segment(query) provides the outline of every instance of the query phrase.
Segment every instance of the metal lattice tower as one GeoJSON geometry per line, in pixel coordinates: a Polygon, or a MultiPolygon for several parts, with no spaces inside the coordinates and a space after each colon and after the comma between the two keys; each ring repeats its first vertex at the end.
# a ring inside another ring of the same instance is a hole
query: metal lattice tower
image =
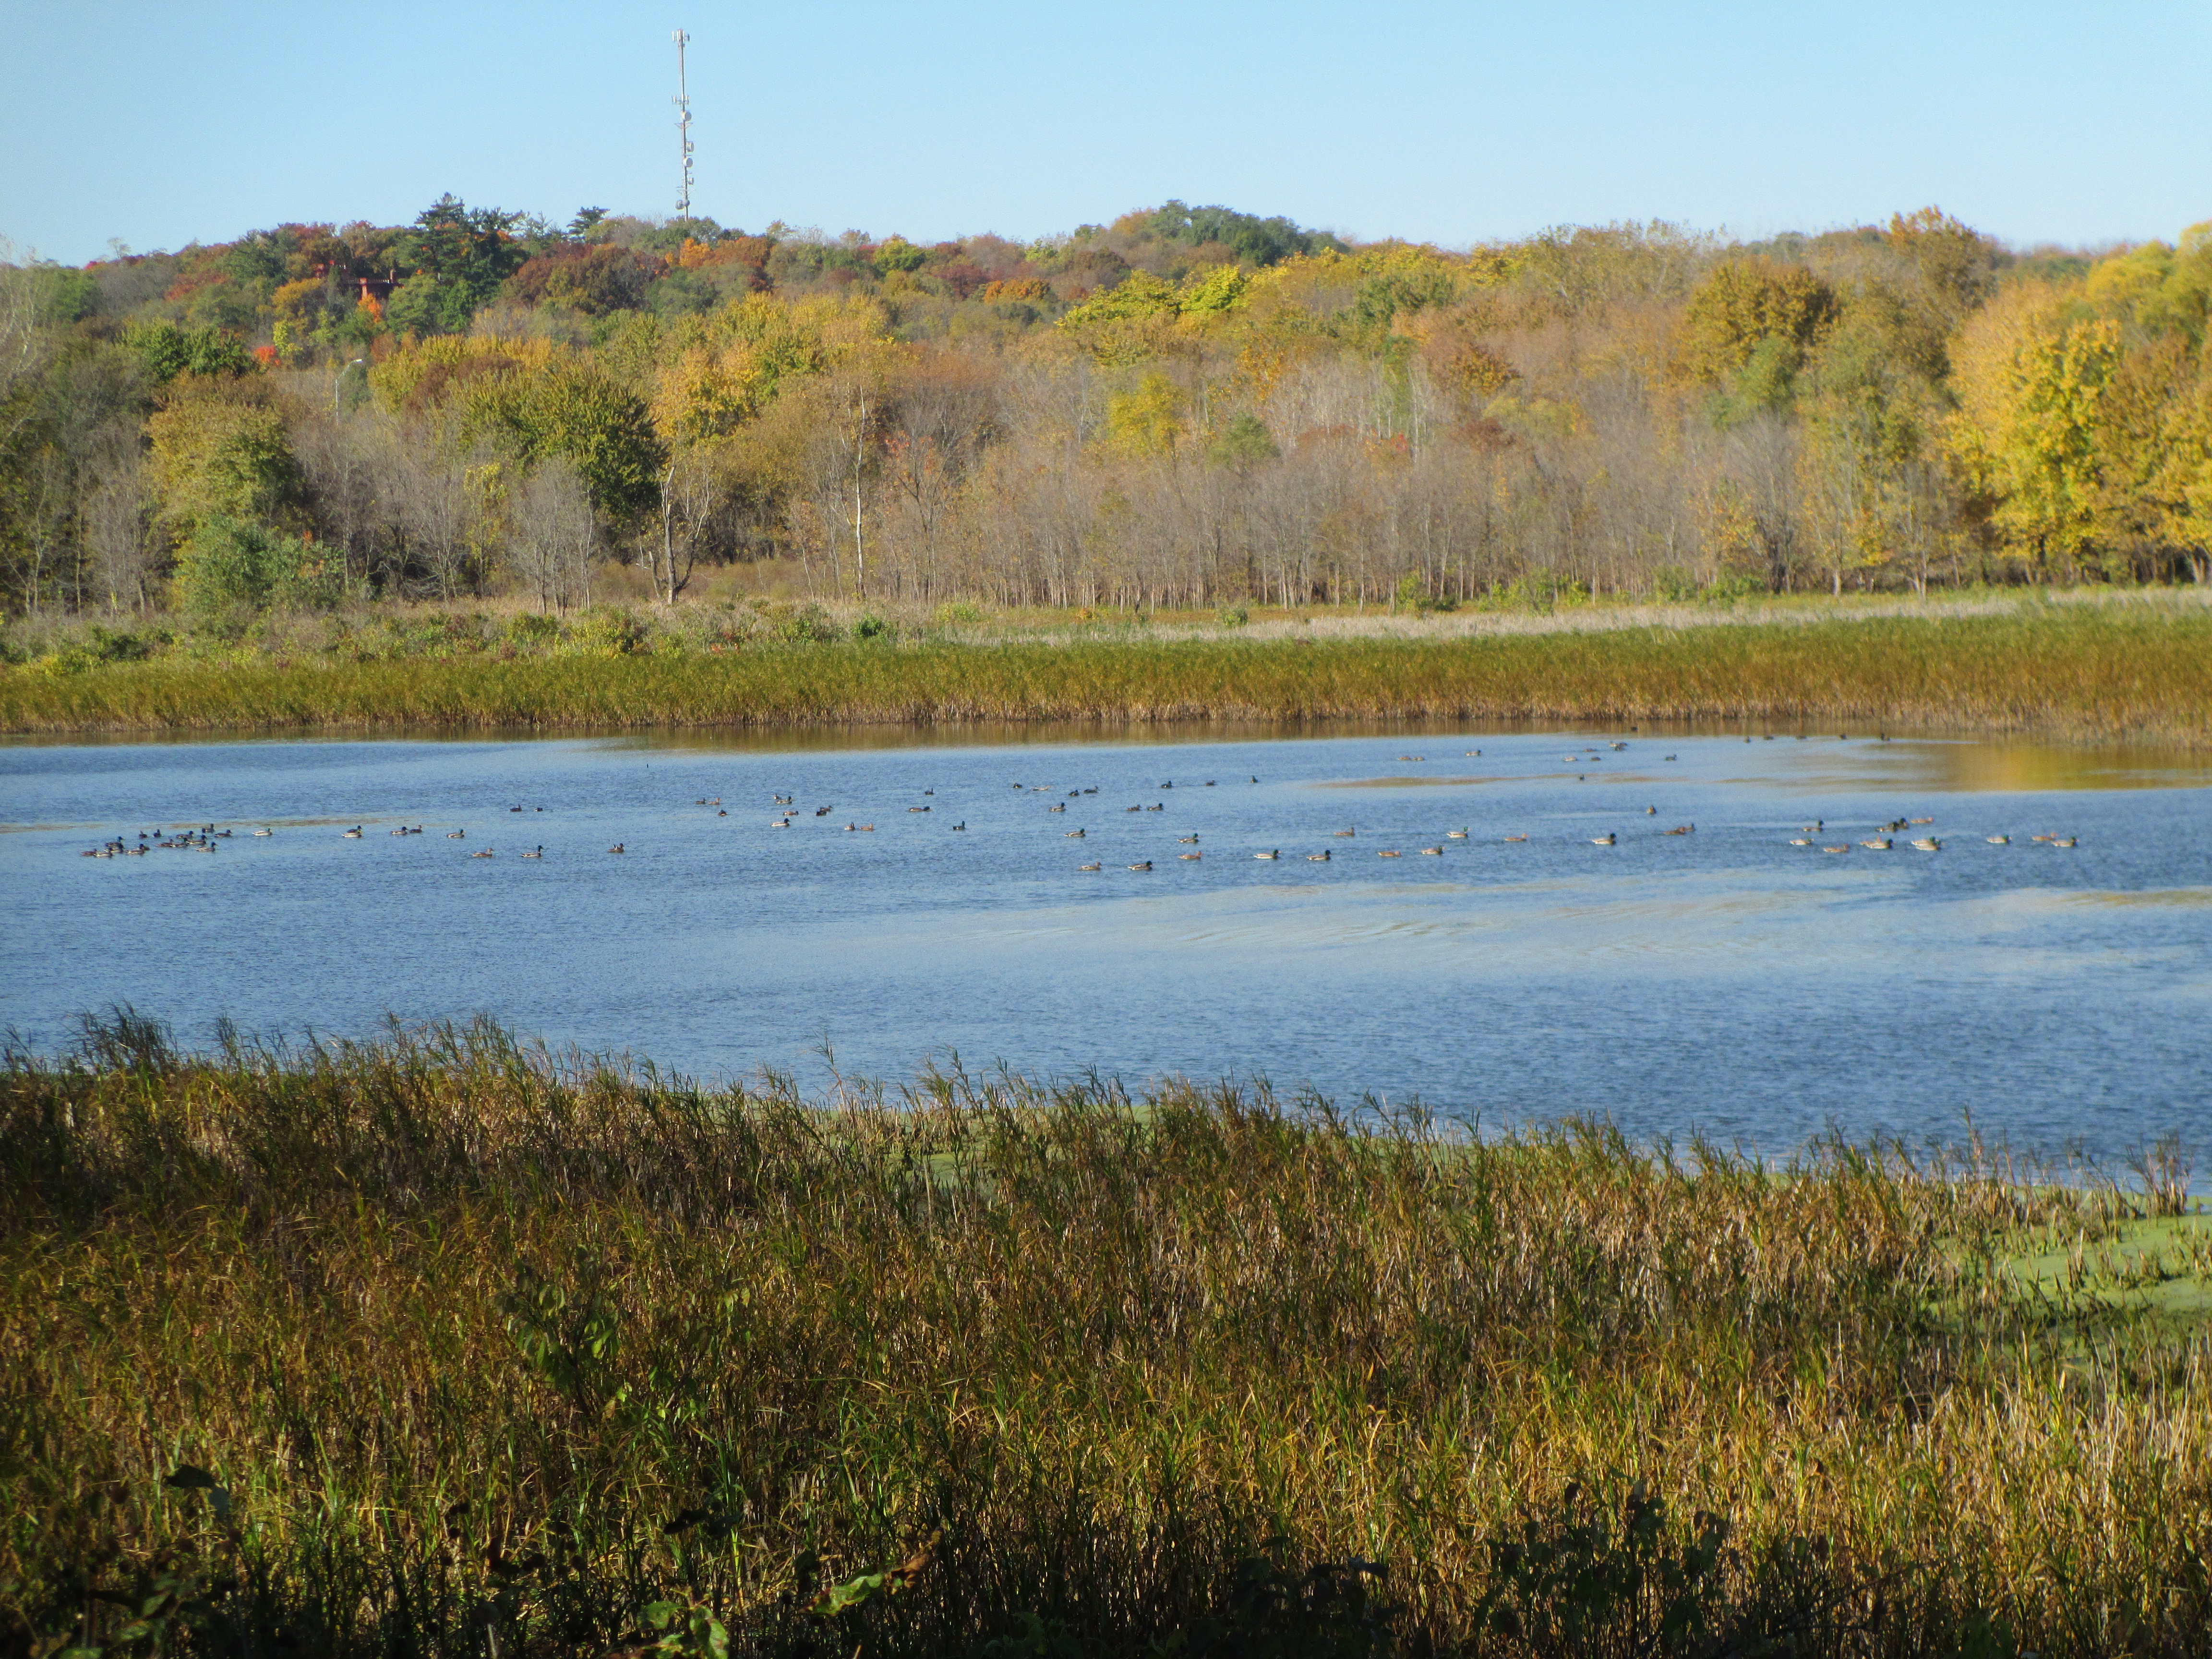
{"type": "Polygon", "coordinates": [[[678,55],[679,90],[672,100],[680,113],[677,125],[680,134],[681,184],[677,206],[678,217],[688,218],[690,215],[690,200],[693,179],[693,146],[690,135],[691,115],[685,76],[685,51],[689,37],[684,30],[677,29],[672,35],[678,55]]]}

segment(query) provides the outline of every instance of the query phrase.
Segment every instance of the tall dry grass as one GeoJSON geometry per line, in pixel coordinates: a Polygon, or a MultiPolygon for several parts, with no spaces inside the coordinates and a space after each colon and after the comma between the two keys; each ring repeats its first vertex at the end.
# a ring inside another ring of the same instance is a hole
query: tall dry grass
{"type": "Polygon", "coordinates": [[[130,1016],[93,1025],[75,1057],[9,1056],[0,1091],[0,1571],[15,1652],[64,1640],[118,1650],[495,1655],[742,1650],[789,1656],[1470,1653],[1513,1655],[2199,1653],[2212,1607],[2212,1378],[2204,1338],[2081,1316],[1998,1269],[2022,1227],[2100,1225],[2087,1200],[1833,1146],[1776,1173],[1698,1147],[1669,1159],[1588,1124],[1479,1145],[1415,1116],[1350,1115],[1253,1091],[927,1076],[908,1092],[805,1103],[783,1082],[711,1091],[640,1068],[549,1057],[482,1026],[286,1053],[243,1044],[191,1059],[130,1016]]]}
{"type": "Polygon", "coordinates": [[[54,675],[35,666],[0,671],[0,730],[14,732],[204,729],[565,728],[1029,720],[1164,721],[1218,719],[1310,721],[1354,716],[1562,721],[1683,720],[2027,732],[2067,738],[2139,737],[2197,744],[2212,741],[2212,611],[2057,606],[2040,612],[1425,640],[1068,639],[1055,642],[762,645],[714,654],[565,655],[501,662],[480,655],[417,661],[220,666],[163,659],[54,675]]]}

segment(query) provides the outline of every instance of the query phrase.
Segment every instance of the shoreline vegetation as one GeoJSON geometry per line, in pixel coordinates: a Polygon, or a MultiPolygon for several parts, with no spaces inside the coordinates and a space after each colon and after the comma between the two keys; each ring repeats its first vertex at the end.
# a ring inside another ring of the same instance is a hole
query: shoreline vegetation
{"type": "Polygon", "coordinates": [[[1631,606],[1539,616],[1458,615],[1429,618],[1337,612],[1108,615],[1086,621],[953,606],[913,617],[779,602],[600,609],[566,616],[447,609],[264,621],[253,635],[220,640],[71,625],[13,637],[16,665],[0,668],[0,733],[465,730],[556,731],[1033,722],[1322,722],[1353,720],[1712,723],[1852,732],[1945,731],[2212,746],[2212,605],[2187,590],[1857,608],[1821,603],[1717,608],[1631,606]]]}
{"type": "Polygon", "coordinates": [[[2212,1617],[2212,1231],[2171,1146],[2139,1159],[2138,1179],[2033,1169],[1970,1144],[1952,1156],[1827,1144],[1769,1169],[1705,1146],[1638,1147],[1590,1121],[1481,1139],[1413,1112],[1342,1111],[1252,1085],[1121,1087],[927,1071],[904,1091],[853,1084],[808,1100],[785,1078],[708,1090],[638,1064],[546,1053],[486,1025],[400,1030],[369,1042],[178,1053],[157,1024],[119,1010],[60,1056],[11,1049],[0,1073],[0,1618],[14,1652],[821,1656],[1577,1655],[2196,1655],[2212,1617]]]}

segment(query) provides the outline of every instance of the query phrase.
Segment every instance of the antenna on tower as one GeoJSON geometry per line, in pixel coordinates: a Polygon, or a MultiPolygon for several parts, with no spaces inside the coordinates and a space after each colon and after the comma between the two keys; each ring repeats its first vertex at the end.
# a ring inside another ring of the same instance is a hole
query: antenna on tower
{"type": "Polygon", "coordinates": [[[693,178],[693,147],[690,134],[691,117],[685,77],[685,51],[689,37],[681,28],[672,34],[678,54],[679,90],[672,100],[680,112],[677,125],[680,134],[681,184],[677,206],[678,216],[687,218],[690,216],[690,198],[693,178]]]}

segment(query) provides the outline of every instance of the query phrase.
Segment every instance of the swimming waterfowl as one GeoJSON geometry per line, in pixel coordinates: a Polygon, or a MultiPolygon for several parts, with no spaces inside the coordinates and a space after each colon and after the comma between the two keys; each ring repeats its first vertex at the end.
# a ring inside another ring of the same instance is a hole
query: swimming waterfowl
{"type": "Polygon", "coordinates": [[[965,831],[968,827],[963,821],[951,827],[954,831],[965,831]]]}
{"type": "Polygon", "coordinates": [[[1683,836],[1694,833],[1695,826],[1693,823],[1674,827],[1663,833],[1669,836],[1683,836]]]}
{"type": "Polygon", "coordinates": [[[621,854],[625,853],[626,849],[625,843],[618,842],[609,848],[608,852],[612,854],[621,854]]]}
{"type": "Polygon", "coordinates": [[[1457,830],[1447,831],[1447,839],[1468,839],[1469,831],[1465,828],[1457,830]]]}
{"type": "Polygon", "coordinates": [[[1848,844],[1843,845],[1825,846],[1820,849],[1826,854],[1847,854],[1850,849],[1848,844]]]}
{"type": "Polygon", "coordinates": [[[447,838],[451,839],[461,839],[465,838],[465,831],[464,828],[452,832],[447,832],[447,838]]]}
{"type": "Polygon", "coordinates": [[[1647,805],[1646,811],[1646,816],[1656,816],[1656,805],[1647,805]]]}
{"type": "Polygon", "coordinates": [[[1377,856],[1381,858],[1399,858],[1403,855],[1396,849],[1382,849],[1378,851],[1377,856]]]}
{"type": "Polygon", "coordinates": [[[1625,750],[1626,745],[1625,742],[1620,741],[1612,741],[1610,744],[1611,749],[1617,752],[1625,750]]]}
{"type": "Polygon", "coordinates": [[[920,806],[912,806],[907,809],[911,813],[922,813],[930,811],[932,808],[927,805],[920,806]]]}
{"type": "Polygon", "coordinates": [[[1941,850],[1941,842],[1933,837],[1914,838],[1911,844],[1914,849],[1927,852],[1934,852],[1941,850]]]}
{"type": "Polygon", "coordinates": [[[1993,845],[2008,845],[2010,841],[2008,835],[1993,835],[1984,837],[1987,842],[1993,845]]]}
{"type": "Polygon", "coordinates": [[[1467,757],[1480,757],[1483,752],[1478,749],[1474,750],[1464,751],[1467,757]]]}
{"type": "Polygon", "coordinates": [[[1334,833],[1337,838],[1344,838],[1354,836],[1356,833],[1356,826],[1352,826],[1334,833]]]}
{"type": "Polygon", "coordinates": [[[1425,761],[1425,757],[1415,755],[1401,755],[1398,759],[1402,763],[1421,763],[1425,761]]]}
{"type": "Polygon", "coordinates": [[[1155,803],[1143,809],[1151,811],[1164,811],[1164,803],[1155,803]]]}
{"type": "Polygon", "coordinates": [[[1094,862],[1079,866],[1079,871],[1083,872],[1097,872],[1103,869],[1103,863],[1094,862]]]}
{"type": "Polygon", "coordinates": [[[406,836],[409,832],[405,827],[402,826],[392,830],[388,833],[394,837],[406,836]]]}
{"type": "Polygon", "coordinates": [[[2056,848],[2075,848],[2077,844],[2077,838],[2074,836],[2054,837],[2051,844],[2056,848]]]}
{"type": "Polygon", "coordinates": [[[471,853],[466,855],[473,859],[483,859],[495,856],[495,849],[485,848],[471,853]]]}
{"type": "Polygon", "coordinates": [[[1810,847],[1813,843],[1809,839],[1799,837],[1791,839],[1790,844],[1794,847],[1800,848],[1810,847]]]}
{"type": "Polygon", "coordinates": [[[1177,838],[1180,844],[1192,845],[1198,844],[1200,839],[1200,836],[1194,834],[1190,836],[1177,838]]]}
{"type": "Polygon", "coordinates": [[[1067,838],[1085,838],[1087,831],[1084,829],[1079,828],[1065,833],[1067,838]]]}
{"type": "Polygon", "coordinates": [[[1916,826],[1931,824],[1933,821],[1932,817],[1912,817],[1909,821],[1910,825],[1916,826]]]}
{"type": "Polygon", "coordinates": [[[1507,843],[1525,842],[1529,839],[1526,835],[1514,835],[1506,836],[1502,839],[1507,843]]]}
{"type": "MultiPolygon", "coordinates": [[[[521,813],[525,809],[519,804],[509,806],[509,811],[513,813],[521,813]]],[[[708,803],[702,802],[698,804],[703,805],[708,803]]]]}
{"type": "Polygon", "coordinates": [[[780,830],[790,828],[790,822],[787,817],[771,820],[769,827],[780,830]]]}
{"type": "Polygon", "coordinates": [[[1602,836],[1591,838],[1592,845],[1609,847],[1617,844],[1617,838],[1614,833],[1608,833],[1602,836]]]}
{"type": "Polygon", "coordinates": [[[526,860],[539,860],[543,858],[543,848],[541,844],[533,850],[523,853],[519,856],[526,860]]]}
{"type": "MultiPolygon", "coordinates": [[[[1054,813],[1065,813],[1066,809],[1064,802],[1052,804],[1048,809],[1048,812],[1054,813]]],[[[929,810],[926,807],[918,810],[926,811],[929,810]]]]}
{"type": "Polygon", "coordinates": [[[342,838],[351,839],[358,839],[362,838],[362,830],[360,826],[356,826],[342,832],[342,838]]]}
{"type": "Polygon", "coordinates": [[[1151,860],[1145,860],[1130,864],[1127,867],[1133,872],[1150,872],[1153,867],[1151,860]]]}
{"type": "Polygon", "coordinates": [[[1677,756],[1673,754],[1668,754],[1662,758],[1667,762],[1674,762],[1677,760],[1677,756]]]}
{"type": "Polygon", "coordinates": [[[1194,861],[1202,859],[1202,853],[1187,853],[1177,855],[1182,861],[1194,861]]]}
{"type": "Polygon", "coordinates": [[[1307,855],[1308,861],[1330,861],[1332,855],[1328,851],[1325,850],[1320,853],[1307,855]]]}
{"type": "Polygon", "coordinates": [[[1273,849],[1266,852],[1255,853],[1254,856],[1255,860],[1263,861],[1278,860],[1279,856],[1279,849],[1273,849]]]}
{"type": "Polygon", "coordinates": [[[1144,809],[1139,805],[1131,805],[1124,809],[1125,812],[1133,813],[1139,812],[1144,809]]]}
{"type": "Polygon", "coordinates": [[[266,827],[254,830],[252,834],[255,838],[266,838],[273,836],[273,830],[266,827]]]}
{"type": "Polygon", "coordinates": [[[1884,836],[1863,841],[1858,844],[1863,848],[1870,850],[1892,850],[1894,843],[1889,839],[1884,836]]]}
{"type": "Polygon", "coordinates": [[[818,817],[829,815],[833,809],[834,804],[830,805],[826,805],[817,809],[814,815],[818,817]]]}
{"type": "Polygon", "coordinates": [[[1419,849],[1422,855],[1431,856],[1441,856],[1443,849],[1440,846],[1425,848],[1419,849]]]}

